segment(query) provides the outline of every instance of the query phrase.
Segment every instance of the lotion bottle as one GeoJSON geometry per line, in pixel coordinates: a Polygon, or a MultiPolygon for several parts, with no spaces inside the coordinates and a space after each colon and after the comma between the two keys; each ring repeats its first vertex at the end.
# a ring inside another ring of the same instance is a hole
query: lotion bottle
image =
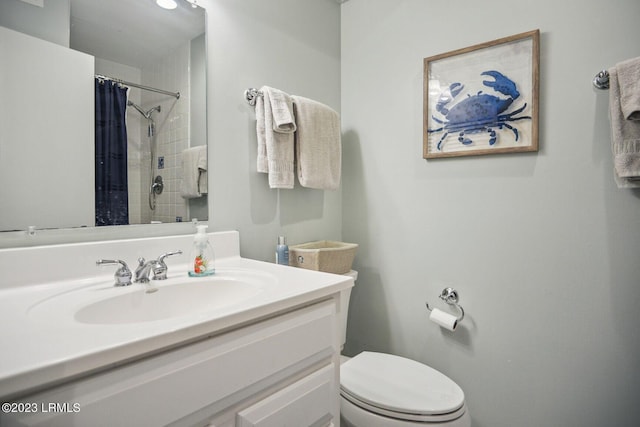
{"type": "Polygon", "coordinates": [[[198,225],[196,234],[194,237],[193,248],[191,252],[190,265],[188,274],[192,277],[199,277],[211,275],[215,273],[215,258],[213,248],[209,241],[206,233],[207,225],[198,225]]]}
{"type": "Polygon", "coordinates": [[[283,265],[289,265],[289,249],[286,243],[286,237],[282,236],[279,236],[276,248],[276,263],[283,265]]]}

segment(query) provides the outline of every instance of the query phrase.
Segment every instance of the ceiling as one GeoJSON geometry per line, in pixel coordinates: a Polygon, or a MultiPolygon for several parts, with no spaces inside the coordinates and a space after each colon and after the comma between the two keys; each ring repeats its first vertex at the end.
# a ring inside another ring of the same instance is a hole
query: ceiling
{"type": "Polygon", "coordinates": [[[178,8],[171,10],[166,10],[157,6],[154,0],[71,0],[71,26],[70,47],[104,59],[139,68],[155,63],[167,53],[172,51],[181,44],[203,33],[205,29],[204,8],[194,8],[185,0],[177,0],[178,8]]]}

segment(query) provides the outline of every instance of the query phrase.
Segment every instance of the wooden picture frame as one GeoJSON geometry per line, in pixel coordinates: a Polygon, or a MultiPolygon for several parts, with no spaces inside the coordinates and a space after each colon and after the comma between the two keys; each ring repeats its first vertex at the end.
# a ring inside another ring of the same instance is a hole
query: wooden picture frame
{"type": "Polygon", "coordinates": [[[538,151],[539,30],[535,30],[430,57],[424,58],[423,157],[427,159],[461,156],[538,151]]]}

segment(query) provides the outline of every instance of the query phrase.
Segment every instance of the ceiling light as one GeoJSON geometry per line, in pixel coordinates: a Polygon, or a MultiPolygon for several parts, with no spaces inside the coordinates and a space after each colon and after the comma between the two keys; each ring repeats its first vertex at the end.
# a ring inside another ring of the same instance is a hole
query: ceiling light
{"type": "Polygon", "coordinates": [[[173,0],[156,0],[156,4],[161,7],[169,10],[174,9],[177,7],[177,3],[173,0]]]}

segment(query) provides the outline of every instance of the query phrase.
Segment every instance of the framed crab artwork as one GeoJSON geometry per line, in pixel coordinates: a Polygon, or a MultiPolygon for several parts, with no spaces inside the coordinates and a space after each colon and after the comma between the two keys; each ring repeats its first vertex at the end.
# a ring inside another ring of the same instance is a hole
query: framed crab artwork
{"type": "Polygon", "coordinates": [[[527,32],[430,57],[424,59],[424,105],[423,157],[427,159],[447,157],[538,151],[538,90],[539,68],[539,30],[527,32]]]}

